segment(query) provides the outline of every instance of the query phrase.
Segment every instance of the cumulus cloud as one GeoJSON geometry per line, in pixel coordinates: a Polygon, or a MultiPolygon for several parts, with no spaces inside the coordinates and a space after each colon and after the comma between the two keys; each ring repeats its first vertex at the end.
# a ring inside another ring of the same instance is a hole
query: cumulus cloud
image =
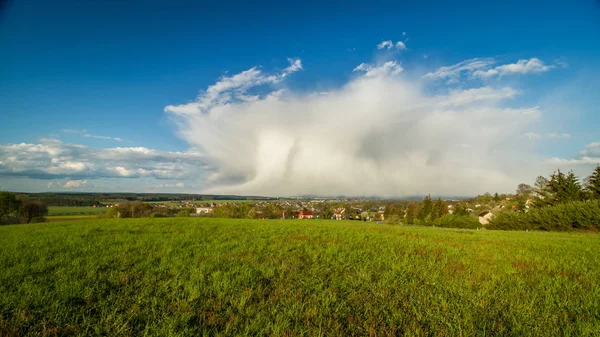
{"type": "MultiPolygon", "coordinates": [[[[519,145],[518,139],[542,114],[538,107],[520,106],[512,100],[522,92],[510,87],[485,87],[431,92],[424,83],[403,77],[402,67],[395,60],[381,64],[361,64],[353,70],[361,75],[353,77],[343,86],[326,92],[300,92],[266,89],[250,101],[210,94],[210,88],[192,102],[164,108],[178,120],[179,133],[192,147],[201,149],[214,170],[209,179],[208,193],[275,195],[368,195],[397,196],[429,193],[451,195],[466,195],[491,191],[506,191],[540,172],[533,167],[531,152],[519,145]]],[[[426,77],[450,79],[456,77],[463,71],[481,69],[493,63],[492,59],[472,59],[455,66],[442,68],[426,77]]],[[[254,85],[243,85],[235,94],[244,95],[254,85]]]]}
{"type": "MultiPolygon", "coordinates": [[[[84,178],[128,178],[151,177],[159,179],[183,179],[188,178],[204,166],[204,156],[197,151],[175,152],[168,152],[140,147],[122,147],[98,149],[75,144],[64,143],[58,140],[44,139],[40,143],[34,144],[27,143],[0,145],[0,176],[18,176],[42,179],[69,178],[73,179],[84,178]]],[[[71,183],[68,187],[77,187],[71,183]]]]}
{"type": "Polygon", "coordinates": [[[104,136],[91,134],[85,129],[78,130],[72,129],[63,129],[62,132],[65,133],[72,133],[79,134],[84,137],[89,138],[99,139],[108,140],[113,140],[119,142],[121,142],[123,139],[119,137],[104,136]]]}
{"type": "Polygon", "coordinates": [[[388,41],[384,41],[377,45],[377,49],[388,49],[388,50],[392,48],[393,46],[393,42],[390,40],[386,40],[388,41]]]}
{"type": "Polygon", "coordinates": [[[585,148],[585,149],[580,152],[580,156],[585,157],[591,157],[600,158],[600,142],[595,142],[588,144],[585,148]]]}
{"type": "Polygon", "coordinates": [[[397,48],[395,49],[402,50],[406,50],[407,48],[404,42],[400,41],[398,41],[395,46],[397,48]]]}
{"type": "Polygon", "coordinates": [[[495,76],[502,76],[515,74],[519,74],[542,73],[554,68],[554,65],[545,65],[542,61],[537,58],[532,58],[528,60],[524,59],[518,61],[517,63],[501,65],[492,69],[484,70],[477,70],[473,72],[473,76],[485,78],[489,78],[495,76]]]}
{"type": "MultiPolygon", "coordinates": [[[[85,186],[87,184],[87,180],[69,180],[62,186],[65,188],[77,188],[85,186]]],[[[49,187],[51,186],[50,184],[49,187]]]]}
{"type": "Polygon", "coordinates": [[[572,158],[562,158],[556,157],[546,160],[546,163],[551,165],[555,167],[564,168],[571,168],[584,167],[586,171],[584,174],[589,174],[594,167],[600,164],[600,142],[593,142],[589,144],[575,156],[572,158]]]}
{"type": "Polygon", "coordinates": [[[542,134],[533,132],[526,132],[528,133],[524,133],[524,135],[527,139],[532,140],[556,140],[567,139],[571,138],[571,135],[567,133],[555,133],[557,132],[550,133],[546,133],[542,134]]]}

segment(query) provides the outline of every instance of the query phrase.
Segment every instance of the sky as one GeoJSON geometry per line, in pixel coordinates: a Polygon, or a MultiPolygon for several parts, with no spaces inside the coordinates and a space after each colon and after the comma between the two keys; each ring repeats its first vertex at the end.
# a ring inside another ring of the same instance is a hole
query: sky
{"type": "Polygon", "coordinates": [[[162,192],[261,195],[269,196],[338,195],[397,197],[428,194],[451,196],[514,191],[519,182],[532,184],[538,174],[547,176],[556,169],[572,170],[583,179],[600,161],[600,1],[369,1],[283,3],[274,1],[230,2],[101,0],[97,1],[54,1],[17,0],[1,2],[0,16],[0,190],[31,192],[162,192]]]}

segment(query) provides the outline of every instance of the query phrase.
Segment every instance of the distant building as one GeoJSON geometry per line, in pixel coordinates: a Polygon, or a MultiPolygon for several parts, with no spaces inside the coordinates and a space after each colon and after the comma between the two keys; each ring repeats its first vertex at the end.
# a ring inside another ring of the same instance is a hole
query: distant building
{"type": "Polygon", "coordinates": [[[312,219],[313,217],[313,212],[309,211],[300,211],[298,215],[298,219],[312,219]]]}
{"type": "Polygon", "coordinates": [[[196,214],[209,214],[213,212],[213,209],[209,207],[199,207],[197,208],[196,209],[196,214]]]}
{"type": "Polygon", "coordinates": [[[336,220],[342,220],[343,213],[345,212],[345,208],[337,208],[333,210],[333,218],[336,220]]]}
{"type": "Polygon", "coordinates": [[[486,211],[484,212],[483,212],[478,215],[479,219],[479,222],[483,225],[487,225],[491,219],[493,215],[491,212],[487,211],[486,211]]]}

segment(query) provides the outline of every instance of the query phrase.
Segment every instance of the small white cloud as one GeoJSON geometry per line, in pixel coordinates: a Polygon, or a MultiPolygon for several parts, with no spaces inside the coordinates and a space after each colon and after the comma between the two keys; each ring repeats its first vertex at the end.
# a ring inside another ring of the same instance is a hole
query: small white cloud
{"type": "Polygon", "coordinates": [[[428,54],[424,54],[423,57],[424,59],[428,59],[429,55],[428,54]]]}
{"type": "Polygon", "coordinates": [[[406,50],[407,48],[404,42],[400,41],[399,40],[396,44],[396,49],[401,50],[406,50]]]}
{"type": "Polygon", "coordinates": [[[406,32],[402,32],[402,35],[405,36],[406,36],[406,32]]]}
{"type": "Polygon", "coordinates": [[[358,66],[353,69],[354,72],[361,71],[365,72],[364,76],[369,77],[377,77],[391,75],[396,75],[402,72],[403,68],[395,61],[389,61],[384,63],[384,64],[380,66],[376,66],[366,63],[362,63],[358,66]]]}
{"type": "Polygon", "coordinates": [[[595,142],[588,144],[585,148],[585,149],[580,152],[580,155],[584,157],[593,157],[600,158],[600,142],[595,142]]]}
{"type": "Polygon", "coordinates": [[[516,63],[502,65],[491,69],[485,70],[477,70],[473,72],[473,76],[484,78],[489,78],[495,76],[501,76],[517,74],[543,73],[557,66],[551,65],[549,66],[544,64],[542,61],[537,58],[532,58],[528,60],[524,59],[520,60],[516,63]]]}
{"type": "Polygon", "coordinates": [[[393,44],[391,40],[386,40],[388,41],[384,41],[377,45],[377,49],[381,50],[382,49],[388,49],[388,50],[392,48],[393,46],[393,44]]]}
{"type": "Polygon", "coordinates": [[[77,188],[85,186],[87,184],[87,180],[69,180],[62,186],[65,188],[77,188]]]}

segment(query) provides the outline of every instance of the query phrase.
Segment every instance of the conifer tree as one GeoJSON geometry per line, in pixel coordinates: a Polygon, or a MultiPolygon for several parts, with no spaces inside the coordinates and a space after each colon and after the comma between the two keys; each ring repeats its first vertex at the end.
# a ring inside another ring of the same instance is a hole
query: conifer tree
{"type": "Polygon", "coordinates": [[[442,217],[445,212],[445,206],[441,198],[438,198],[434,204],[433,207],[431,214],[431,219],[434,220],[438,218],[442,217]]]}
{"type": "Polygon", "coordinates": [[[414,203],[409,203],[408,207],[407,208],[405,219],[407,224],[413,224],[414,222],[415,215],[416,211],[415,209],[416,207],[414,203]]]}
{"type": "Polygon", "coordinates": [[[585,187],[586,192],[587,192],[590,199],[596,199],[596,200],[600,199],[600,165],[598,165],[594,170],[591,175],[587,177],[585,187]]]}
{"type": "Polygon", "coordinates": [[[582,189],[579,180],[571,170],[567,175],[565,180],[564,193],[565,202],[581,200],[581,193],[582,189]]]}
{"type": "Polygon", "coordinates": [[[430,195],[428,195],[424,198],[423,203],[421,209],[419,210],[418,219],[423,220],[424,220],[431,214],[433,206],[432,200],[430,195]]]}

